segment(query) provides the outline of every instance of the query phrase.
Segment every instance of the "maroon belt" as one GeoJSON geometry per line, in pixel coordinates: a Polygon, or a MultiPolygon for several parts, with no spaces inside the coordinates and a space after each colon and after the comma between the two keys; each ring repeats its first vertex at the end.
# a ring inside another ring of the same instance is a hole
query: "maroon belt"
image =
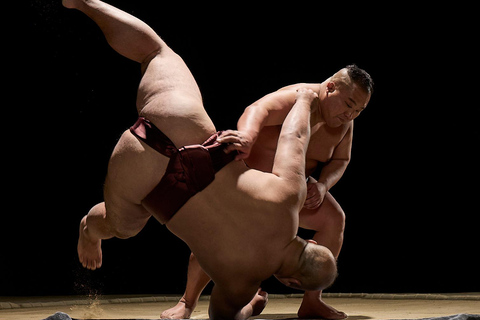
{"type": "Polygon", "coordinates": [[[185,146],[178,149],[169,138],[148,120],[141,116],[130,130],[134,135],[158,152],[170,158],[169,162],[164,175],[158,185],[143,199],[142,204],[157,219],[163,224],[167,223],[186,202],[197,193],[201,191],[209,185],[215,178],[216,173],[235,158],[237,152],[232,152],[227,155],[224,151],[226,145],[216,142],[217,137],[220,135],[221,131],[214,134],[201,145],[195,145],[185,146]]]}

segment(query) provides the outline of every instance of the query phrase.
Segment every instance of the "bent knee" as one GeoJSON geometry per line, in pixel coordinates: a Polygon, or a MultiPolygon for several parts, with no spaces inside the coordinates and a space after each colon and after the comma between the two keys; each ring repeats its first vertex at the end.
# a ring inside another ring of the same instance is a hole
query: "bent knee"
{"type": "Polygon", "coordinates": [[[152,47],[152,50],[148,53],[143,56],[139,61],[141,65],[141,69],[142,75],[144,74],[147,68],[152,61],[156,58],[163,55],[168,54],[173,54],[177,55],[163,40],[159,38],[157,43],[156,46],[152,47]]]}
{"type": "Polygon", "coordinates": [[[143,225],[141,228],[133,228],[130,226],[127,227],[122,225],[114,225],[112,229],[112,232],[115,237],[121,239],[127,239],[135,236],[143,229],[143,225]]]}
{"type": "Polygon", "coordinates": [[[341,207],[331,195],[328,192],[323,202],[318,209],[314,210],[310,210],[306,209],[302,210],[300,214],[300,225],[305,228],[314,230],[319,231],[334,231],[342,233],[345,229],[346,217],[345,213],[341,207]]]}
{"type": "Polygon", "coordinates": [[[108,215],[108,210],[107,213],[107,217],[109,217],[109,224],[111,228],[111,232],[114,237],[121,239],[127,239],[136,236],[144,227],[148,220],[148,218],[144,219],[145,218],[131,219],[124,219],[116,217],[112,217],[108,215]]]}
{"type": "Polygon", "coordinates": [[[336,229],[342,232],[345,230],[345,223],[346,217],[345,213],[340,206],[331,210],[329,210],[327,219],[331,227],[336,229]]]}
{"type": "Polygon", "coordinates": [[[332,194],[328,194],[325,198],[324,202],[327,211],[328,219],[332,225],[336,227],[341,229],[343,231],[345,227],[346,220],[346,216],[345,213],[342,208],[335,199],[330,195],[332,194]],[[326,200],[327,203],[325,203],[326,200]]]}
{"type": "Polygon", "coordinates": [[[343,232],[345,228],[346,220],[346,216],[343,210],[338,210],[340,211],[335,211],[333,218],[334,222],[334,226],[335,225],[343,232]]]}

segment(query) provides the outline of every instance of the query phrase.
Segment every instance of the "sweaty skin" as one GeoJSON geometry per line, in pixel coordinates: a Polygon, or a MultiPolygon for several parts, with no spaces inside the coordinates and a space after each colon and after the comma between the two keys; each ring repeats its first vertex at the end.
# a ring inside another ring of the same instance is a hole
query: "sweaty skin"
{"type": "MultiPolygon", "coordinates": [[[[335,257],[327,248],[297,237],[298,215],[306,195],[305,177],[305,156],[310,135],[310,116],[317,94],[307,87],[297,91],[295,103],[285,120],[279,136],[272,172],[268,173],[249,168],[241,161],[231,162],[217,173],[213,182],[194,196],[166,223],[166,227],[189,246],[203,269],[215,283],[211,297],[209,313],[211,319],[245,319],[260,312],[266,304],[266,295],[258,289],[261,282],[274,274],[281,282],[296,288],[325,288],[334,281],[336,274],[335,257]]],[[[204,109],[198,86],[184,62],[153,30],[140,20],[112,6],[97,0],[62,0],[65,7],[80,10],[93,20],[101,29],[111,47],[118,53],[141,64],[142,78],[138,89],[137,108],[139,115],[149,120],[178,146],[200,144],[217,131],[204,109]]],[[[112,237],[127,238],[136,235],[155,212],[148,211],[141,202],[159,182],[169,160],[126,130],[119,139],[109,162],[104,193],[104,201],[94,206],[81,221],[78,248],[79,261],[87,268],[94,270],[102,265],[101,241],[112,237]]],[[[152,249],[157,250],[157,244],[153,244],[152,249]]]]}
{"type": "MultiPolygon", "coordinates": [[[[329,248],[337,259],[342,247],[345,215],[342,209],[328,190],[336,184],[342,176],[350,160],[353,134],[353,121],[367,107],[371,94],[349,80],[346,70],[342,69],[321,84],[299,84],[288,86],[267,95],[246,108],[238,123],[238,130],[226,132],[222,141],[232,142],[229,137],[236,139],[228,150],[238,150],[240,154],[237,159],[244,159],[248,166],[266,172],[271,172],[277,148],[277,142],[286,116],[294,104],[296,92],[299,88],[308,88],[317,93],[319,98],[311,115],[311,135],[306,157],[306,176],[312,175],[319,163],[325,163],[318,181],[310,177],[307,186],[307,196],[304,206],[299,215],[300,227],[317,231],[313,238],[316,242],[329,248]]],[[[162,318],[189,318],[195,307],[202,290],[209,281],[209,277],[202,271],[192,254],[189,266],[186,292],[176,306],[163,312],[162,318]]],[[[344,319],[347,315],[325,304],[321,298],[322,291],[306,291],[298,315],[302,318],[310,318],[319,317],[327,319],[344,319]]]]}
{"type": "MultiPolygon", "coordinates": [[[[337,259],[342,246],[345,221],[345,215],[339,204],[328,191],[340,180],[350,161],[353,133],[353,121],[366,107],[370,98],[370,94],[359,88],[356,84],[352,83],[348,86],[335,80],[340,77],[346,77],[343,69],[329,79],[320,84],[299,84],[286,87],[266,96],[250,106],[241,117],[238,123],[239,132],[246,132],[254,142],[251,148],[249,156],[245,161],[249,166],[269,173],[273,163],[272,158],[275,153],[277,139],[286,113],[294,104],[294,91],[301,87],[308,87],[319,95],[317,112],[312,113],[311,121],[312,127],[310,140],[306,156],[306,176],[310,176],[315,170],[319,162],[324,164],[318,181],[310,177],[308,185],[307,198],[299,217],[301,227],[317,231],[313,238],[316,242],[330,248],[337,259]]],[[[300,318],[308,318],[321,317],[327,319],[341,319],[346,318],[346,314],[327,305],[321,299],[322,291],[306,291],[298,314],[300,318]]]]}

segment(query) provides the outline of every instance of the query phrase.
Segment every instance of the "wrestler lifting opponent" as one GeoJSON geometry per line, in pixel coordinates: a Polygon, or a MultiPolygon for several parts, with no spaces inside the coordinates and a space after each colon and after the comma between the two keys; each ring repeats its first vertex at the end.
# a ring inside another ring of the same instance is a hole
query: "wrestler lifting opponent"
{"type": "MultiPolygon", "coordinates": [[[[243,159],[249,167],[267,172],[271,172],[281,126],[286,116],[295,103],[296,92],[299,88],[306,87],[318,93],[319,112],[312,112],[312,121],[311,136],[306,157],[306,177],[319,172],[318,181],[309,176],[307,187],[307,198],[303,208],[299,214],[299,223],[301,227],[315,231],[314,240],[330,249],[337,259],[343,243],[345,215],[341,207],[329,191],[340,180],[350,161],[353,135],[353,122],[367,106],[373,90],[373,82],[369,74],[355,65],[349,65],[334,74],[323,82],[315,84],[299,84],[288,86],[267,95],[247,107],[238,122],[238,131],[229,131],[223,134],[220,140],[227,142],[230,135],[238,142],[228,146],[229,150],[239,150],[238,159],[243,159]]],[[[195,307],[202,291],[210,280],[198,265],[193,253],[190,258],[185,292],[177,305],[163,312],[161,318],[189,318],[195,307]]],[[[322,291],[306,291],[297,316],[304,318],[343,319],[348,315],[326,304],[321,298],[322,291]]]]}
{"type": "MultiPolygon", "coordinates": [[[[265,297],[258,289],[261,282],[273,274],[282,282],[294,288],[313,290],[323,289],[334,281],[336,274],[335,258],[328,248],[297,237],[298,215],[306,195],[305,174],[305,155],[310,135],[310,112],[314,112],[316,93],[309,89],[298,89],[295,104],[283,123],[271,174],[251,169],[223,152],[226,146],[215,141],[218,135],[214,126],[204,109],[198,86],[182,59],[169,48],[150,27],[136,18],[99,0],[63,0],[64,6],[82,11],[100,27],[111,47],[124,56],[140,63],[143,75],[138,89],[137,108],[140,118],[132,128],[124,132],[112,153],[105,183],[104,202],[95,205],[81,221],[78,252],[81,263],[92,271],[102,265],[101,240],[114,237],[127,238],[138,234],[152,215],[167,226],[170,231],[187,243],[202,267],[215,283],[210,301],[209,314],[212,319],[244,319],[263,310],[265,297]],[[156,196],[163,197],[166,189],[176,204],[160,202],[156,196]]],[[[235,142],[235,137],[229,137],[230,142],[235,142]]]]}

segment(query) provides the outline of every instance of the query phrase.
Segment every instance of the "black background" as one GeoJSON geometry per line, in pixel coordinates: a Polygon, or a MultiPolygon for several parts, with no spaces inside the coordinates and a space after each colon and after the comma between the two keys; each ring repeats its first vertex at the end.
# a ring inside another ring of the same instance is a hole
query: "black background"
{"type": "MultiPolygon", "coordinates": [[[[344,246],[339,259],[339,277],[331,292],[447,292],[480,291],[478,268],[478,181],[480,177],[478,149],[480,143],[478,82],[473,24],[466,14],[474,8],[457,9],[432,7],[424,9],[396,5],[350,7],[316,2],[315,6],[298,3],[268,5],[231,3],[219,6],[166,3],[162,1],[112,1],[113,4],[147,22],[187,63],[200,86],[206,108],[218,129],[234,128],[245,107],[264,95],[286,85],[301,82],[321,82],[347,64],[356,63],[371,74],[376,84],[374,95],[367,109],[355,123],[352,161],[343,178],[331,191],[347,213],[347,223],[344,246]]],[[[58,1],[35,1],[15,13],[17,22],[5,30],[7,45],[3,49],[6,74],[3,141],[4,183],[0,254],[0,295],[43,295],[108,293],[183,293],[189,252],[185,244],[152,219],[138,236],[127,240],[112,239],[103,243],[104,267],[94,272],[82,270],[76,254],[79,221],[93,205],[102,200],[102,187],[110,154],[119,137],[136,119],[135,98],[140,76],[139,65],[116,54],[107,44],[97,26],[80,12],[64,9],[58,1]]],[[[293,292],[271,278],[262,286],[269,292],[293,292]]]]}

